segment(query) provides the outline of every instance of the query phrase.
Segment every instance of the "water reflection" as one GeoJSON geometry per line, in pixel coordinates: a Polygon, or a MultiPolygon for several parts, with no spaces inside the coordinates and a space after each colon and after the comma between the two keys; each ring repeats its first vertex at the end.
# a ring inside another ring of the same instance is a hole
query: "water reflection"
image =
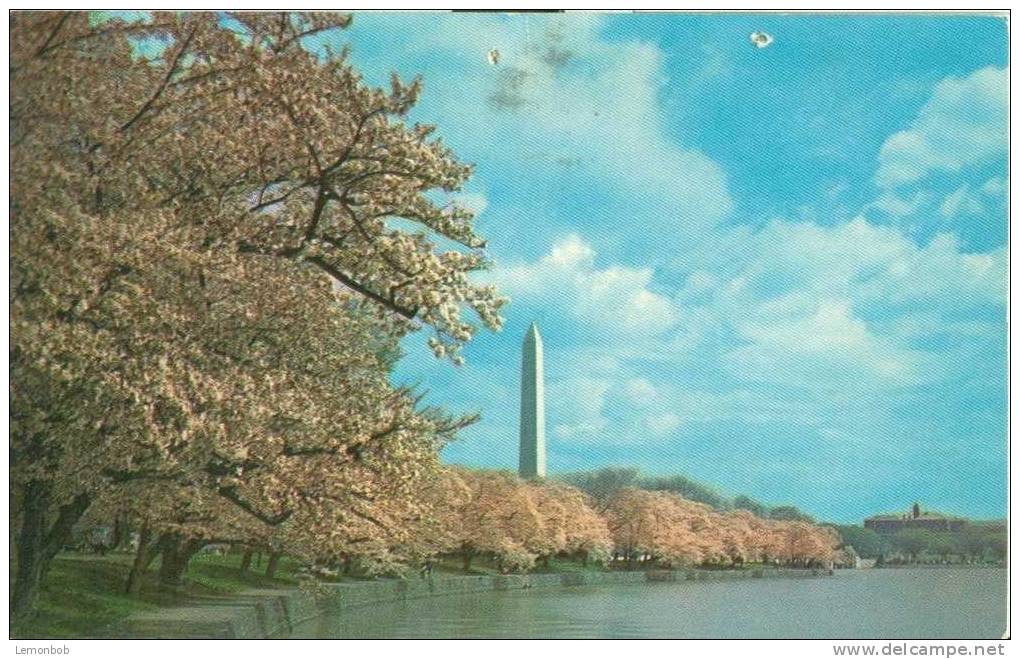
{"type": "Polygon", "coordinates": [[[835,577],[819,579],[780,579],[595,586],[477,593],[375,605],[312,621],[297,630],[297,638],[892,638],[999,638],[1005,629],[1006,571],[999,569],[893,569],[837,572],[835,577]]]}

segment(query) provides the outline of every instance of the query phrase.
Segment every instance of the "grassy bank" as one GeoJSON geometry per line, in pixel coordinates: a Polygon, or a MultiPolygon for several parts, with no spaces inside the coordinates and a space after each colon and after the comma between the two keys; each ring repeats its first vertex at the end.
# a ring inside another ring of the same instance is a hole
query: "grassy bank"
{"type": "MultiPolygon", "coordinates": [[[[135,612],[148,611],[210,597],[224,596],[250,588],[285,587],[296,584],[294,565],[283,558],[275,579],[266,579],[254,565],[252,571],[240,572],[240,554],[196,556],[189,565],[184,586],[171,590],[159,587],[156,580],[157,561],[145,576],[138,596],[128,596],[124,592],[132,557],[121,554],[103,556],[64,554],[56,558],[42,588],[37,609],[32,618],[11,627],[11,638],[79,638],[93,636],[101,629],[135,612]]],[[[267,559],[262,558],[263,570],[267,559]]]]}
{"type": "MultiPolygon", "coordinates": [[[[286,556],[281,559],[275,579],[266,578],[263,573],[267,560],[266,555],[253,562],[249,571],[240,571],[241,553],[221,555],[201,554],[193,558],[186,572],[184,586],[170,589],[160,586],[157,579],[158,559],[145,575],[138,596],[128,596],[124,591],[133,556],[122,554],[101,556],[66,553],[57,557],[43,586],[36,612],[31,618],[11,627],[11,638],[32,639],[87,638],[100,634],[102,630],[136,612],[151,612],[163,608],[184,605],[208,598],[223,597],[252,588],[287,588],[298,584],[297,570],[301,567],[286,556]]],[[[436,577],[466,576],[495,576],[501,573],[496,562],[477,556],[466,573],[459,557],[445,557],[433,563],[436,577]]],[[[547,564],[540,562],[530,571],[534,574],[596,573],[616,571],[597,563],[586,565],[562,558],[551,558],[547,564]]],[[[327,579],[333,582],[375,581],[370,577],[338,576],[327,579]]],[[[762,566],[745,565],[744,570],[762,566]]],[[[651,566],[636,568],[643,572],[651,566]]]]}
{"type": "MultiPolygon", "coordinates": [[[[93,636],[100,630],[134,613],[187,604],[204,598],[221,597],[252,588],[279,588],[297,585],[297,565],[286,557],[282,558],[275,578],[269,579],[262,574],[268,559],[264,556],[246,572],[240,571],[241,555],[236,553],[219,556],[208,554],[197,555],[188,566],[184,586],[174,589],[163,588],[157,582],[158,559],[145,575],[138,596],[125,595],[125,587],[133,556],[121,554],[101,556],[67,553],[57,556],[42,588],[36,612],[31,618],[11,627],[12,638],[80,638],[93,636]]],[[[477,557],[466,574],[459,558],[438,560],[434,567],[437,576],[496,575],[500,573],[496,563],[477,557]]],[[[596,564],[585,566],[565,559],[550,559],[548,566],[538,563],[533,573],[603,572],[607,568],[596,564]]],[[[328,579],[335,582],[363,580],[358,577],[336,577],[328,579]]]]}

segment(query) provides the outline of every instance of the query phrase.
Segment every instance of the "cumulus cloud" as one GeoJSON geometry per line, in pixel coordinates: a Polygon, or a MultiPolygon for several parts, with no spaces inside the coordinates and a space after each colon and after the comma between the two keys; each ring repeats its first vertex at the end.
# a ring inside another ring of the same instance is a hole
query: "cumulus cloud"
{"type": "MultiPolygon", "coordinates": [[[[733,208],[724,171],[703,152],[677,143],[665,129],[659,98],[664,78],[662,51],[652,43],[604,39],[601,34],[606,18],[592,12],[553,16],[434,14],[411,17],[367,13],[354,30],[372,35],[371,41],[355,41],[354,58],[368,70],[416,72],[427,66],[425,88],[417,114],[442,126],[443,135],[461,156],[479,163],[476,177],[492,189],[496,179],[526,167],[534,177],[564,192],[577,189],[580,178],[593,190],[612,191],[612,200],[603,200],[598,210],[603,216],[626,212],[632,226],[645,226],[644,232],[617,225],[619,239],[640,240],[651,246],[662,243],[661,235],[683,236],[718,225],[733,208]],[[495,48],[501,53],[498,66],[487,63],[485,54],[495,48]]],[[[520,219],[526,223],[535,213],[527,213],[520,219]]],[[[557,212],[547,204],[544,215],[557,212]]]]}
{"type": "Polygon", "coordinates": [[[870,207],[884,212],[889,215],[899,217],[912,215],[918,211],[928,200],[930,196],[926,191],[918,191],[908,198],[905,198],[893,191],[884,191],[876,200],[870,204],[870,207]]]}
{"type": "Polygon", "coordinates": [[[763,304],[758,309],[768,319],[754,318],[738,324],[738,331],[748,343],[732,350],[724,356],[725,363],[742,379],[843,388],[866,382],[868,387],[917,383],[924,356],[897,344],[894,338],[878,335],[859,317],[855,315],[848,301],[829,299],[803,305],[814,308],[805,313],[802,308],[787,314],[773,314],[766,310],[771,304],[763,304]]]}
{"type": "Polygon", "coordinates": [[[596,265],[594,248],[576,234],[570,234],[554,244],[548,253],[535,262],[512,265],[497,272],[498,281],[511,298],[526,305],[551,307],[570,314],[574,319],[604,334],[616,336],[645,337],[657,335],[672,327],[679,316],[672,300],[650,289],[654,272],[649,268],[632,268],[616,265],[601,268],[596,265]]]}
{"type": "Polygon", "coordinates": [[[556,419],[551,428],[554,437],[568,442],[607,443],[622,445],[636,445],[668,436],[684,424],[679,399],[672,396],[663,396],[651,382],[644,378],[638,377],[621,380],[619,373],[598,377],[569,377],[558,380],[551,386],[547,404],[550,417],[556,419]]]}
{"type": "Polygon", "coordinates": [[[958,172],[964,167],[982,163],[1005,153],[1008,118],[1008,78],[1005,68],[985,67],[963,78],[949,77],[937,84],[931,97],[908,128],[889,137],[880,148],[875,181],[883,189],[916,182],[935,172],[958,172]]]}
{"type": "Polygon", "coordinates": [[[660,436],[668,434],[674,431],[681,425],[682,421],[678,415],[670,412],[649,416],[645,418],[645,426],[653,436],[660,436]]]}
{"type": "Polygon", "coordinates": [[[502,268],[498,276],[525,315],[537,309],[554,309],[561,323],[576,329],[570,339],[573,350],[551,355],[550,414],[554,436],[566,441],[656,441],[682,431],[687,422],[732,419],[816,425],[833,421],[825,413],[848,392],[869,396],[874,414],[877,392],[933,385],[972,365],[973,350],[995,338],[1005,300],[1006,250],[968,254],[952,234],[941,234],[920,246],[898,228],[876,225],[859,216],[850,222],[829,226],[778,219],[753,232],[735,230],[740,249],[698,267],[672,286],[672,295],[654,286],[652,270],[601,263],[592,245],[574,233],[558,240],[537,260],[502,268]],[[932,348],[932,342],[953,345],[957,353],[932,348]],[[801,391],[782,398],[778,392],[801,391]]]}
{"type": "Polygon", "coordinates": [[[555,436],[562,439],[597,439],[609,424],[608,420],[603,416],[606,395],[612,385],[607,379],[587,377],[567,377],[552,381],[548,388],[547,406],[553,419],[552,431],[555,436]]]}
{"type": "Polygon", "coordinates": [[[964,184],[946,196],[939,207],[939,214],[945,218],[952,218],[958,215],[972,215],[982,213],[984,208],[980,198],[976,192],[972,192],[968,184],[964,184]]]}
{"type": "Polygon", "coordinates": [[[653,384],[646,379],[641,377],[629,379],[625,382],[623,387],[627,400],[633,404],[640,406],[648,405],[657,395],[657,390],[653,384]]]}
{"type": "MultiPolygon", "coordinates": [[[[962,317],[994,329],[1003,319],[988,309],[1001,309],[1005,302],[1006,257],[1004,248],[984,254],[966,253],[952,234],[939,234],[926,245],[918,245],[896,227],[878,226],[860,217],[842,225],[822,226],[808,222],[774,221],[752,234],[740,234],[741,249],[711,269],[692,272],[678,294],[685,302],[681,327],[695,319],[698,335],[682,342],[687,355],[711,355],[713,346],[722,365],[738,380],[824,388],[847,387],[876,390],[931,382],[945,376],[945,358],[921,346],[935,337],[944,338],[962,328],[956,325],[962,317]],[[904,332],[896,321],[923,310],[939,319],[924,336],[904,332]]],[[[660,347],[660,354],[672,354],[660,347]]],[[[966,336],[953,341],[966,342],[966,336]]]]}
{"type": "Polygon", "coordinates": [[[997,176],[989,179],[982,184],[980,191],[992,197],[1004,195],[1007,190],[1007,185],[1005,179],[997,176]]]}

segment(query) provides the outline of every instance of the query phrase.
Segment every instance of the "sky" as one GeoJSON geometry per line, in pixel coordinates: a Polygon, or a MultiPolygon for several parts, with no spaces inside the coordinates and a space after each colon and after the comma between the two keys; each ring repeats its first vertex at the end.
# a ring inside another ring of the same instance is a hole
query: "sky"
{"type": "Polygon", "coordinates": [[[473,208],[495,266],[478,279],[496,283],[510,299],[501,333],[481,332],[465,350],[462,368],[432,357],[421,334],[410,336],[394,379],[428,388],[427,401],[457,412],[479,411],[483,418],[443,451],[447,463],[516,469],[520,343],[529,324],[537,320],[545,343],[548,467],[551,474],[611,465],[634,466],[649,474],[682,473],[730,495],[744,493],[773,505],[793,504],[823,520],[853,523],[872,513],[906,510],[916,499],[924,508],[983,518],[1006,515],[1007,34],[1005,20],[990,16],[833,16],[571,13],[563,15],[356,12],[350,29],[324,38],[351,47],[351,60],[371,84],[385,85],[391,72],[423,78],[424,94],[409,120],[433,124],[461,159],[477,166],[459,201],[473,208]],[[748,36],[759,29],[775,38],[768,48],[754,48],[748,36]],[[486,60],[493,48],[501,53],[497,65],[486,60]]]}

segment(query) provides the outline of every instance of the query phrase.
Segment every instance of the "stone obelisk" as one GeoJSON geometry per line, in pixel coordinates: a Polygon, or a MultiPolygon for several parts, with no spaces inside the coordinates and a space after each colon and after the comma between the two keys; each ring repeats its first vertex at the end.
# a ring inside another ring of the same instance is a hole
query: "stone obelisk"
{"type": "Polygon", "coordinates": [[[532,323],[525,337],[522,348],[520,435],[519,475],[526,479],[546,477],[545,454],[544,382],[543,373],[543,346],[537,325],[532,323]]]}

